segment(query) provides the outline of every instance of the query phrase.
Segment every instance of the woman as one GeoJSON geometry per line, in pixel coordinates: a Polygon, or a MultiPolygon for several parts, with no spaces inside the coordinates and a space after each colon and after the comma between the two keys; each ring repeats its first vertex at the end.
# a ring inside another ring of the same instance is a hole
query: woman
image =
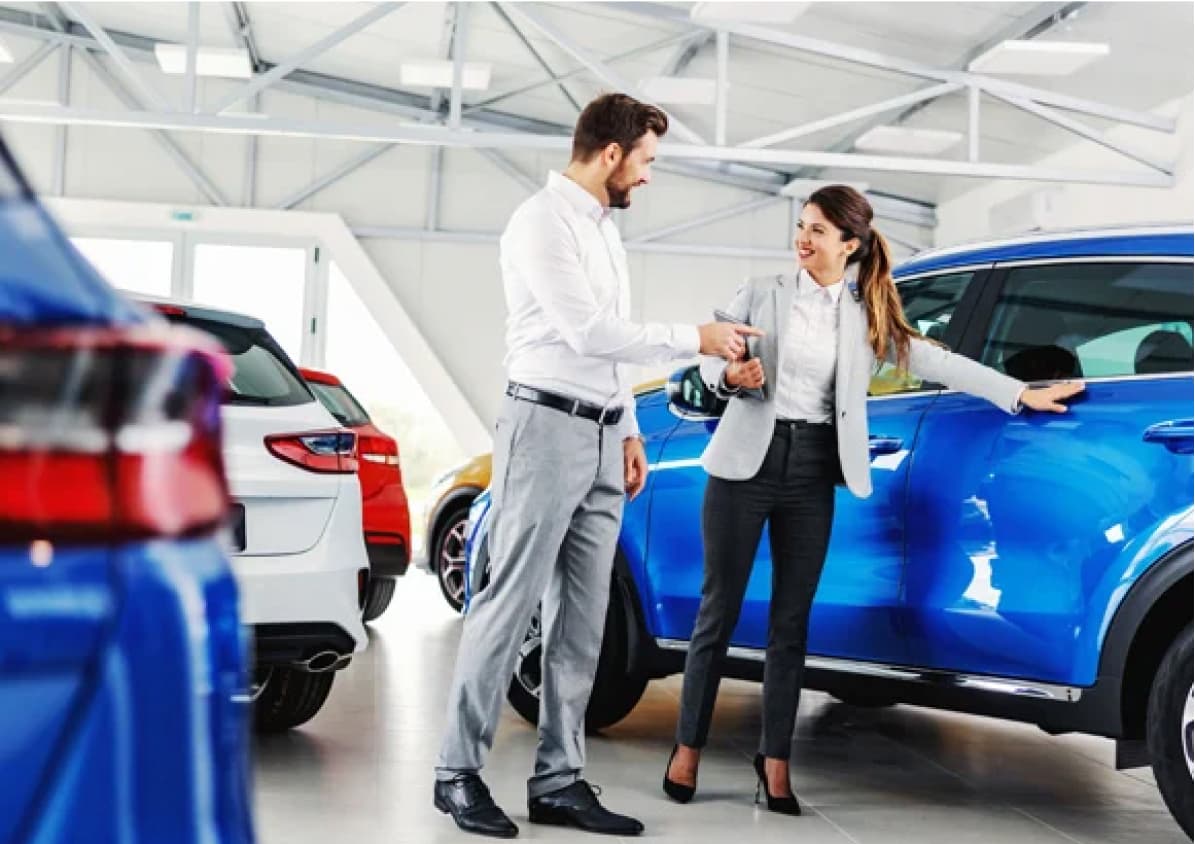
{"type": "Polygon", "coordinates": [[[702,599],[686,663],[677,738],[664,778],[664,791],[677,802],[689,802],[695,791],[700,752],[706,741],[724,659],[765,523],[770,526],[773,580],[764,680],[762,737],[754,765],[769,810],[798,816],[801,809],[790,788],[788,761],[803,675],[808,618],[829,543],[836,483],[845,483],[856,496],[871,495],[866,404],[868,383],[878,361],[886,360],[920,377],[988,400],[1011,414],[1024,408],[1065,413],[1063,401],[1084,389],[1080,382],[1029,390],[1023,383],[960,356],[919,335],[906,320],[891,272],[886,240],[871,226],[873,211],[866,199],[851,187],[836,185],[815,191],[802,210],[795,242],[799,267],[797,276],[753,280],[741,289],[726,310],[730,315],[765,331],[754,359],[732,362],[702,359],[703,379],[730,402],[702,460],[709,477],[702,516],[705,563],[702,599]],[[848,268],[857,268],[857,277],[847,278],[848,268]]]}

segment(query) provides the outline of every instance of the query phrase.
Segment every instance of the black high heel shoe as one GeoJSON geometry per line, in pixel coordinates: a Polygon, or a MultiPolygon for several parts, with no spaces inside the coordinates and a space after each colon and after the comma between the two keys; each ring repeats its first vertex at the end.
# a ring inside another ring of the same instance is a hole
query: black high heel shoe
{"type": "Polygon", "coordinates": [[[679,745],[674,745],[667,764],[663,781],[663,790],[671,799],[682,804],[687,803],[692,799],[695,793],[695,786],[690,786],[671,780],[668,775],[673,760],[678,750],[679,745]]]}
{"type": "Polygon", "coordinates": [[[755,799],[757,805],[760,801],[760,791],[766,798],[766,806],[769,811],[790,815],[798,816],[802,814],[799,804],[795,796],[790,791],[788,795],[779,797],[773,797],[768,790],[765,763],[765,757],[761,754],[756,754],[753,761],[754,767],[758,777],[757,789],[755,799]]]}

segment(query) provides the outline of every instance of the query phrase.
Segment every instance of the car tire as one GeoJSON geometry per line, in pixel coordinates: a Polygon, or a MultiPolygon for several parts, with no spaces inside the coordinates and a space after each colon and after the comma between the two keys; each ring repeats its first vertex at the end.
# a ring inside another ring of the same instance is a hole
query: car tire
{"type": "MultiPolygon", "coordinates": [[[[641,699],[649,679],[642,673],[628,672],[629,642],[627,616],[629,609],[619,589],[613,588],[606,615],[602,645],[591,696],[586,713],[585,726],[588,731],[596,731],[611,726],[626,717],[641,699]]],[[[538,605],[520,650],[514,676],[508,689],[508,700],[516,711],[531,724],[538,724],[541,680],[541,627],[540,608],[538,605]]]]}
{"type": "Polygon", "coordinates": [[[265,733],[285,731],[307,722],[317,714],[327,699],[334,680],[334,672],[313,673],[301,671],[297,669],[275,666],[257,669],[260,688],[254,700],[254,723],[257,731],[265,733]]]}
{"type": "Polygon", "coordinates": [[[433,559],[438,582],[442,593],[446,601],[453,610],[459,613],[463,610],[465,595],[465,543],[469,512],[469,501],[462,506],[454,508],[445,518],[432,546],[433,559]]]}
{"type": "Polygon", "coordinates": [[[1146,723],[1146,738],[1154,775],[1165,803],[1188,837],[1192,837],[1193,823],[1192,730],[1192,707],[1195,702],[1192,697],[1193,645],[1192,626],[1188,625],[1174,640],[1163,659],[1155,676],[1150,693],[1146,723]]]}
{"type": "Polygon", "coordinates": [[[363,620],[369,622],[377,619],[384,613],[390,604],[396,587],[396,581],[392,578],[370,578],[363,615],[363,620]]]}

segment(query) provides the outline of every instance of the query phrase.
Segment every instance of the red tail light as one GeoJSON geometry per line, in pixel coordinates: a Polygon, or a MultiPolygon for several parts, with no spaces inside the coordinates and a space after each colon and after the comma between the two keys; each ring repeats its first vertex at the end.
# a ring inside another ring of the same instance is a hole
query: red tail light
{"type": "Polygon", "coordinates": [[[345,430],[329,430],[267,436],[264,441],[267,449],[278,458],[307,470],[322,473],[351,474],[357,472],[357,437],[354,432],[345,430]]]}
{"type": "Polygon", "coordinates": [[[359,446],[360,458],[365,461],[382,465],[399,466],[399,456],[396,442],[389,437],[361,436],[359,446]]]}
{"type": "Polygon", "coordinates": [[[47,539],[57,542],[113,541],[160,536],[188,535],[213,529],[224,517],[229,500],[220,448],[219,394],[230,364],[209,340],[185,329],[154,325],[120,329],[69,329],[30,331],[0,327],[0,520],[0,541],[47,539]]]}

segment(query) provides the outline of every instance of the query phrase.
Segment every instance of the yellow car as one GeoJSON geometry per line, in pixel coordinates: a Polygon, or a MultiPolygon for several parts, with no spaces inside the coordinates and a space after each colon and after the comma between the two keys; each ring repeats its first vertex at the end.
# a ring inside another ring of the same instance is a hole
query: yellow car
{"type": "MultiPolygon", "coordinates": [[[[474,499],[489,486],[492,468],[492,455],[488,453],[473,457],[468,461],[441,474],[433,483],[429,498],[430,504],[427,510],[425,537],[425,558],[417,564],[436,575],[442,592],[449,605],[459,612],[463,607],[465,591],[465,539],[469,509],[474,499]]],[[[663,378],[635,386],[634,395],[661,389],[665,382],[663,378]]]]}
{"type": "Polygon", "coordinates": [[[449,605],[459,612],[463,606],[465,591],[465,538],[469,509],[474,499],[489,486],[492,466],[492,455],[488,453],[476,456],[440,475],[433,483],[429,498],[430,504],[427,510],[425,537],[426,556],[418,565],[436,575],[442,592],[449,605]]]}

